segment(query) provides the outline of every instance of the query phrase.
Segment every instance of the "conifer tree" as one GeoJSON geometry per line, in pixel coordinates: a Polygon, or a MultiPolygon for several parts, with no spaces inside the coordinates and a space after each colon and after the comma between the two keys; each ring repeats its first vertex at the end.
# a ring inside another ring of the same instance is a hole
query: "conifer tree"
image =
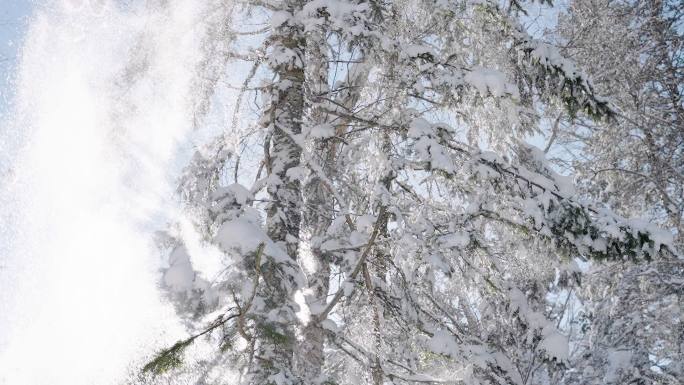
{"type": "Polygon", "coordinates": [[[196,315],[195,333],[154,357],[144,370],[169,376],[184,370],[215,374],[216,383],[229,383],[221,371],[232,370],[242,374],[238,381],[255,384],[464,383],[511,384],[558,383],[569,361],[569,341],[560,325],[565,317],[548,297],[566,294],[580,284],[577,259],[640,262],[674,258],[670,234],[650,225],[634,222],[578,197],[571,183],[548,164],[542,151],[523,142],[526,135],[539,132],[539,109],[556,102],[571,115],[600,121],[614,118],[609,102],[597,95],[587,76],[555,48],[528,35],[517,20],[526,2],[403,0],[399,1],[357,0],[239,2],[244,27],[259,22],[265,27],[257,33],[235,30],[227,55],[253,63],[240,94],[253,92],[262,98],[258,128],[242,142],[253,150],[261,145],[263,155],[252,170],[240,166],[242,158],[224,144],[236,132],[228,130],[189,165],[181,185],[199,239],[223,253],[227,273],[211,283],[198,268],[179,275],[198,257],[189,252],[187,234],[172,234],[173,258],[165,277],[189,276],[191,282],[174,293],[180,311],[196,315]],[[212,359],[192,365],[183,362],[187,349],[201,338],[217,344],[216,357],[231,357],[225,360],[212,359]],[[245,35],[255,47],[251,56],[238,52],[245,35]],[[233,184],[220,177],[231,164],[236,172],[233,184]],[[248,177],[256,179],[251,185],[239,184],[248,177]]]}

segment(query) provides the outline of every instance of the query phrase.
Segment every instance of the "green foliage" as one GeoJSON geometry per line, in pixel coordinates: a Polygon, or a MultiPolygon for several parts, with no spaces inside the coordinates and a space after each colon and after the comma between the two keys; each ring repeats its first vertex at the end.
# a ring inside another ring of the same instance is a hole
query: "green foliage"
{"type": "MultiPolygon", "coordinates": [[[[572,75],[565,73],[564,69],[557,65],[546,63],[542,63],[538,60],[533,60],[532,63],[540,68],[549,79],[545,81],[552,83],[560,79],[562,86],[555,92],[565,108],[566,112],[572,117],[576,117],[580,111],[595,121],[614,117],[614,112],[609,106],[608,102],[600,99],[594,93],[589,83],[580,75],[572,75]]],[[[524,51],[528,55],[533,51],[530,47],[524,51]]],[[[542,81],[542,79],[537,79],[537,81],[542,81]]]]}
{"type": "MultiPolygon", "coordinates": [[[[186,348],[193,343],[195,339],[207,334],[224,325],[229,321],[239,316],[239,313],[228,316],[221,315],[214,320],[210,325],[201,332],[186,339],[176,342],[173,346],[158,353],[153,360],[146,364],[142,369],[142,373],[150,373],[157,375],[164,373],[172,369],[180,367],[183,363],[182,356],[186,348]]],[[[236,333],[235,329],[230,328],[223,336],[221,343],[219,347],[221,352],[224,352],[233,346],[233,339],[236,333]]]]}
{"type": "Polygon", "coordinates": [[[563,86],[561,87],[560,96],[567,113],[572,117],[576,117],[578,112],[582,112],[595,121],[600,121],[601,119],[613,117],[614,113],[609,107],[607,102],[599,100],[589,91],[583,83],[583,79],[579,76],[574,79],[566,78],[558,69],[554,69],[555,75],[563,78],[563,86]]]}
{"type": "Polygon", "coordinates": [[[267,339],[277,345],[282,345],[286,344],[291,340],[288,336],[281,333],[277,331],[275,327],[271,324],[265,323],[261,324],[262,335],[267,339]]]}
{"type": "Polygon", "coordinates": [[[182,363],[182,356],[186,348],[191,345],[195,338],[195,337],[176,342],[173,346],[158,353],[153,360],[146,364],[143,368],[143,373],[151,373],[155,375],[162,374],[172,369],[178,368],[182,363]]]}
{"type": "Polygon", "coordinates": [[[618,226],[621,237],[612,236],[601,231],[596,225],[596,221],[591,218],[589,212],[583,207],[565,202],[562,202],[559,207],[550,210],[555,211],[552,223],[551,230],[559,246],[572,251],[578,248],[580,252],[587,251],[589,257],[601,260],[619,260],[627,257],[633,259],[642,257],[649,262],[660,250],[655,250],[655,242],[649,233],[629,228],[623,225],[618,226]],[[592,241],[605,241],[605,247],[596,247],[591,244],[585,245],[586,250],[581,250],[581,245],[587,237],[592,241]]]}
{"type": "MultiPolygon", "coordinates": [[[[496,3],[492,2],[475,7],[476,11],[490,18],[491,22],[500,25],[502,32],[513,37],[514,46],[519,48],[531,65],[537,68],[541,72],[532,80],[539,85],[551,85],[550,90],[554,97],[559,99],[570,116],[575,117],[581,111],[593,120],[597,121],[614,117],[615,113],[610,107],[608,102],[596,96],[590,82],[578,73],[568,73],[561,63],[547,60],[543,61],[533,57],[533,53],[540,43],[527,34],[520,32],[519,27],[511,23],[511,20],[504,15],[504,11],[496,3]]],[[[514,9],[526,13],[519,1],[513,1],[511,4],[514,9]]],[[[552,6],[551,0],[538,0],[542,4],[547,3],[552,6]]]]}

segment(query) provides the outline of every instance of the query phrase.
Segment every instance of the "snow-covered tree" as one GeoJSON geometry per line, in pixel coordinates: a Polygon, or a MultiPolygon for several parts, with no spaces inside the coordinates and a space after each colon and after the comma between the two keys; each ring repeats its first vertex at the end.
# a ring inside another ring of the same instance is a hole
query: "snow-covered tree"
{"type": "Polygon", "coordinates": [[[566,16],[561,19],[559,35],[564,54],[575,59],[585,71],[591,72],[597,91],[610,98],[617,116],[610,124],[596,124],[585,119],[576,119],[560,126],[560,143],[570,150],[562,155],[567,159],[575,162],[572,166],[588,184],[593,194],[613,208],[627,215],[644,214],[681,234],[684,215],[684,190],[682,147],[684,140],[684,107],[682,102],[684,69],[684,6],[678,1],[616,1],[608,3],[591,1],[573,1],[566,16]]]}
{"type": "MultiPolygon", "coordinates": [[[[610,208],[625,215],[644,217],[669,229],[675,234],[676,243],[681,244],[683,211],[684,119],[681,88],[684,66],[683,36],[684,6],[679,1],[620,1],[606,2],[575,0],[561,18],[557,38],[565,56],[572,57],[593,76],[596,91],[610,98],[615,115],[610,121],[597,123],[582,117],[554,113],[554,132],[548,149],[557,156],[556,161],[575,170],[583,192],[610,208]]],[[[681,259],[651,264],[618,263],[594,266],[584,276],[584,286],[577,292],[582,303],[574,362],[575,368],[566,380],[571,383],[678,383],[682,370],[682,293],[684,288],[680,279],[684,266],[681,259]]]]}
{"type": "MultiPolygon", "coordinates": [[[[506,384],[559,383],[570,363],[567,303],[582,280],[577,258],[624,263],[667,263],[675,258],[670,234],[646,223],[628,220],[603,207],[581,199],[568,178],[560,175],[546,162],[543,151],[525,143],[524,136],[540,132],[539,111],[557,104],[577,118],[604,120],[616,115],[606,99],[599,97],[587,76],[557,49],[530,36],[517,20],[526,2],[409,0],[290,0],[215,3],[228,11],[216,20],[217,32],[207,46],[220,47],[221,57],[248,63],[232,120],[218,138],[196,154],[181,181],[181,193],[187,205],[187,219],[173,226],[164,241],[172,249],[163,282],[194,334],[156,355],[144,371],[171,377],[184,370],[201,376],[203,383],[296,384],[425,383],[506,384]],[[184,353],[200,337],[218,345],[205,360],[183,365],[184,353]],[[200,260],[211,254],[225,266],[217,277],[206,277],[200,260]],[[259,99],[257,114],[241,113],[245,94],[259,99]],[[240,374],[236,381],[220,374],[232,370],[240,374]]],[[[220,81],[205,84],[207,98],[198,103],[198,122],[220,88],[220,81]]],[[[230,65],[214,74],[231,80],[230,65]]]]}

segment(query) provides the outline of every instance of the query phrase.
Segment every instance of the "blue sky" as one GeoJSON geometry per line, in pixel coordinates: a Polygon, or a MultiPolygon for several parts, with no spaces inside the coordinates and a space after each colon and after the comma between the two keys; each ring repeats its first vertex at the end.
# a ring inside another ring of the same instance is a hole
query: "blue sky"
{"type": "Polygon", "coordinates": [[[12,89],[10,80],[16,64],[17,50],[21,45],[22,38],[31,9],[33,0],[0,0],[0,116],[3,115],[12,94],[12,89]]]}

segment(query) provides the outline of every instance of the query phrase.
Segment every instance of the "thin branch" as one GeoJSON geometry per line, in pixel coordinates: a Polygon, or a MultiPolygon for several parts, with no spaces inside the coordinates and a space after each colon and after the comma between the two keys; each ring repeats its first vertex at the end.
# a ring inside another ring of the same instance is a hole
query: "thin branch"
{"type": "MultiPolygon", "coordinates": [[[[367,258],[371,250],[380,231],[382,219],[386,214],[386,206],[381,206],[371,235],[368,242],[367,246],[358,261],[354,269],[346,281],[348,282],[353,281],[362,269],[367,258]]],[[[340,300],[344,293],[344,287],[341,287],[330,302],[323,311],[316,316],[317,321],[320,322],[326,319],[328,315],[340,300]]]]}

